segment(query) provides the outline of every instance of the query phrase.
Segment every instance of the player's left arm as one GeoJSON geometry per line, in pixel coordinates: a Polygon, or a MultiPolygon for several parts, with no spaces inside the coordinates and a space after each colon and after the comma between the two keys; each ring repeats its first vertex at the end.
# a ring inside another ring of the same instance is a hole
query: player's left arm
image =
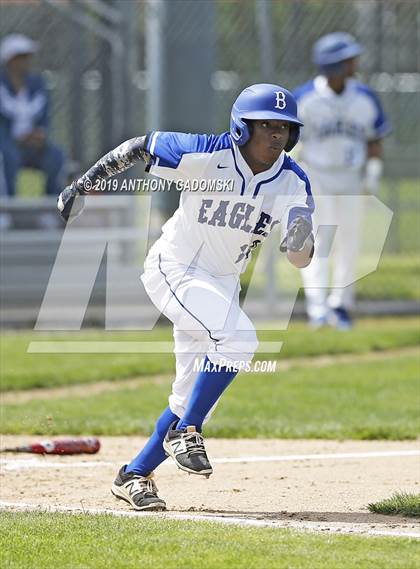
{"type": "Polygon", "coordinates": [[[280,252],[287,252],[287,257],[290,263],[296,267],[302,269],[309,265],[314,254],[315,246],[314,241],[312,216],[315,208],[315,204],[311,190],[309,179],[303,170],[291,159],[289,159],[289,167],[297,176],[293,177],[294,189],[292,201],[289,205],[286,234],[280,246],[280,252]]]}
{"type": "Polygon", "coordinates": [[[383,148],[382,139],[372,140],[367,142],[367,159],[365,168],[364,185],[365,190],[371,194],[377,195],[379,189],[380,181],[383,171],[383,148]]]}
{"type": "Polygon", "coordinates": [[[391,126],[382,106],[381,102],[375,92],[368,87],[364,87],[364,91],[367,95],[372,109],[372,121],[368,128],[367,155],[363,184],[365,191],[371,194],[377,194],[379,190],[380,181],[383,171],[383,138],[391,132],[391,126]]]}
{"type": "Polygon", "coordinates": [[[280,250],[287,252],[287,258],[294,266],[301,269],[309,265],[314,253],[314,237],[312,231],[312,222],[305,216],[297,216],[289,226],[286,237],[281,245],[280,250]]]}
{"type": "Polygon", "coordinates": [[[287,253],[287,257],[290,263],[296,267],[301,269],[309,265],[313,257],[315,248],[313,232],[312,214],[313,210],[312,206],[305,205],[292,207],[289,213],[288,225],[286,235],[280,245],[280,251],[287,253]]]}

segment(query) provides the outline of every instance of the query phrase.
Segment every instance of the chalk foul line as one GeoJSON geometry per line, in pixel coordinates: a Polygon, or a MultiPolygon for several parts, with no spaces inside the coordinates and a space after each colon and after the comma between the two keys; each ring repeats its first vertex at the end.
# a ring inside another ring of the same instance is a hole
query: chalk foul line
{"type": "MultiPolygon", "coordinates": [[[[289,455],[257,456],[232,457],[218,458],[212,458],[211,462],[217,464],[273,462],[335,460],[367,459],[372,458],[413,457],[420,457],[420,450],[399,450],[397,451],[381,451],[350,453],[335,453],[313,454],[289,455]]],[[[22,459],[20,458],[0,458],[0,467],[9,470],[43,468],[84,468],[105,467],[110,466],[115,467],[120,462],[94,460],[61,462],[60,460],[50,460],[48,454],[38,458],[34,457],[22,459]]],[[[167,459],[161,466],[169,465],[173,464],[172,459],[167,459]]]]}

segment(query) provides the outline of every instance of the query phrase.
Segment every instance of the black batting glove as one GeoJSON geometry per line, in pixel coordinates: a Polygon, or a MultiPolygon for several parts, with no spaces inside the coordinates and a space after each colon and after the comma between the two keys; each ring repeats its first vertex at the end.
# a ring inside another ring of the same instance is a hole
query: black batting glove
{"type": "Polygon", "coordinates": [[[84,193],[79,190],[74,182],[70,186],[66,187],[59,195],[57,201],[57,207],[61,216],[65,222],[71,222],[80,215],[84,207],[84,193]]]}
{"type": "Polygon", "coordinates": [[[289,251],[298,252],[304,248],[307,239],[312,233],[312,225],[304,216],[298,216],[293,221],[289,227],[286,236],[280,245],[280,251],[283,252],[289,251]]]}

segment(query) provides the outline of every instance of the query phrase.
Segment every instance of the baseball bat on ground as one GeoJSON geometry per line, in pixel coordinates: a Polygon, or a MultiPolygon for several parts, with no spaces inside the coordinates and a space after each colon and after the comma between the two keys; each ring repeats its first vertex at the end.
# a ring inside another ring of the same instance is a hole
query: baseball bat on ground
{"type": "Polygon", "coordinates": [[[85,454],[94,454],[98,452],[100,448],[100,441],[96,438],[77,438],[73,439],[67,439],[47,440],[23,446],[20,446],[12,448],[7,448],[0,450],[1,453],[13,452],[16,453],[21,452],[26,453],[62,455],[85,454]]]}

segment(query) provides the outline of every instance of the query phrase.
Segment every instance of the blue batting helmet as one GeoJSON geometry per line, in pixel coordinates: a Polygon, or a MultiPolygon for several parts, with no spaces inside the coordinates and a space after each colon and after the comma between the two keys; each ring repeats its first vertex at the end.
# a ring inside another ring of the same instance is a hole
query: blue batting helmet
{"type": "Polygon", "coordinates": [[[280,86],[272,84],[256,84],[244,89],[237,98],[233,105],[231,114],[230,127],[230,133],[233,140],[238,146],[244,145],[251,138],[251,132],[246,120],[261,120],[265,119],[284,120],[290,122],[290,132],[288,141],[285,150],[290,151],[298,143],[300,127],[304,125],[297,117],[297,105],[294,96],[286,89],[280,86]]]}
{"type": "Polygon", "coordinates": [[[326,75],[333,75],[340,74],[344,71],[343,61],[359,56],[364,51],[362,47],[351,34],[343,32],[335,32],[322,37],[315,42],[312,52],[312,61],[319,67],[320,71],[326,75]]]}

